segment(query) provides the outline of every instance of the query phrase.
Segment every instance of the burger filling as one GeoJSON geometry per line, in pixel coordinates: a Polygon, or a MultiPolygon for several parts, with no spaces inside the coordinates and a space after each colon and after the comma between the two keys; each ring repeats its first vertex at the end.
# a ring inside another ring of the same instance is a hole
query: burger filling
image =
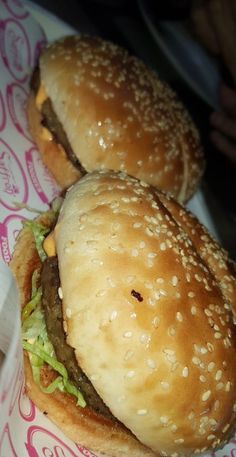
{"type": "Polygon", "coordinates": [[[57,360],[63,364],[67,370],[70,379],[78,388],[83,394],[87,405],[104,416],[109,418],[113,417],[99,396],[91,383],[78,364],[72,347],[67,344],[66,337],[63,326],[62,303],[58,293],[60,282],[57,256],[49,257],[44,261],[41,275],[42,293],[42,305],[44,312],[48,336],[54,348],[57,360]]]}
{"type": "Polygon", "coordinates": [[[40,112],[41,116],[41,124],[44,129],[44,134],[46,129],[49,138],[62,146],[68,158],[77,169],[83,174],[87,173],[85,170],[71,148],[69,141],[65,132],[53,109],[52,103],[50,99],[46,94],[40,81],[40,74],[39,67],[36,67],[33,73],[31,80],[30,87],[35,96],[36,104],[40,112]]]}
{"type": "MultiPolygon", "coordinates": [[[[76,399],[78,405],[83,407],[87,405],[91,410],[102,415],[104,417],[116,422],[117,420],[103,402],[97,393],[90,381],[79,366],[75,356],[74,349],[66,343],[66,335],[63,325],[62,301],[59,295],[60,286],[60,282],[57,257],[51,248],[52,256],[47,256],[43,247],[44,241],[50,229],[33,221],[28,221],[24,224],[32,230],[36,246],[41,263],[41,267],[35,270],[32,277],[32,287],[31,298],[22,311],[22,335],[23,347],[28,353],[33,375],[35,381],[45,393],[51,393],[56,389],[73,395],[76,399]],[[45,363],[55,372],[55,379],[47,386],[42,385],[40,374],[41,369],[45,363]]],[[[51,240],[47,245],[52,245],[51,240]]],[[[51,233],[47,238],[51,239],[51,233]]]]}

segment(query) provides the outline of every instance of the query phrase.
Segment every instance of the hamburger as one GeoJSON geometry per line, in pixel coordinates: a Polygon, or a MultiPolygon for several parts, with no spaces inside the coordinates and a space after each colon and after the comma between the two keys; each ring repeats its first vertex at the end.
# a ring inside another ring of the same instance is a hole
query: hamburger
{"type": "Polygon", "coordinates": [[[57,218],[53,211],[44,214],[35,222],[29,221],[18,237],[11,265],[19,285],[22,304],[22,335],[25,352],[26,391],[34,403],[73,440],[93,450],[109,456],[185,456],[202,453],[222,447],[234,433],[236,420],[236,330],[235,326],[236,294],[236,274],[233,262],[197,219],[172,198],[145,183],[122,172],[102,171],[88,174],[68,190],[57,218]]]}
{"type": "Polygon", "coordinates": [[[155,75],[144,63],[121,48],[100,38],[89,36],[70,36],[59,40],[45,47],[40,56],[38,65],[33,74],[28,105],[28,117],[30,130],[45,163],[63,189],[67,188],[87,172],[104,169],[121,170],[171,194],[181,202],[187,201],[197,189],[204,170],[204,161],[199,135],[194,124],[187,111],[172,90],[155,75]]]}

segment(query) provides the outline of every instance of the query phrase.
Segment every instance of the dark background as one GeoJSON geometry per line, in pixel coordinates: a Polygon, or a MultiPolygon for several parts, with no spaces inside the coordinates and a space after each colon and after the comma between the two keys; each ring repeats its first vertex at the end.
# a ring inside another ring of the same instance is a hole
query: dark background
{"type": "MultiPolygon", "coordinates": [[[[201,136],[206,158],[206,170],[202,185],[202,190],[210,213],[218,232],[222,244],[230,253],[232,257],[236,260],[236,203],[235,192],[236,166],[224,156],[214,149],[209,140],[209,116],[212,110],[203,100],[199,98],[181,78],[162,52],[150,31],[141,13],[139,2],[135,0],[126,1],[122,0],[59,0],[53,1],[37,0],[36,3],[55,14],[80,32],[97,35],[110,40],[124,47],[142,59],[157,72],[161,79],[166,80],[178,94],[180,98],[187,107],[199,129],[201,136]]],[[[162,1],[142,0],[148,9],[157,25],[159,20],[182,20],[188,15],[189,0],[166,0],[162,1]]]]}

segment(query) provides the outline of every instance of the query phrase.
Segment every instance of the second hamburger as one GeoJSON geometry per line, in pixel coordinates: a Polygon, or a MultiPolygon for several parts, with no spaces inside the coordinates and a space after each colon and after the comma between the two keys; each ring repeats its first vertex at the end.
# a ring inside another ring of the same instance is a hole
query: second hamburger
{"type": "Polygon", "coordinates": [[[28,109],[28,116],[31,133],[42,155],[44,162],[62,187],[68,187],[86,172],[103,169],[121,170],[147,182],[162,190],[169,192],[181,202],[187,201],[197,189],[204,170],[204,160],[198,132],[188,112],[168,85],[164,83],[140,60],[118,46],[99,38],[86,36],[71,36],[59,40],[47,46],[40,55],[38,67],[34,72],[28,109]]]}

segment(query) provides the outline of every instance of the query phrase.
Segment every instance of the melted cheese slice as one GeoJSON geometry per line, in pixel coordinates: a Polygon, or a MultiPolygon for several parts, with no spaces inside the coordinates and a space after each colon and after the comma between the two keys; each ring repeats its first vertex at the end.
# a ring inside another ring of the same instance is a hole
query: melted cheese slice
{"type": "Polygon", "coordinates": [[[41,84],[38,90],[35,101],[36,103],[37,108],[40,110],[41,110],[42,105],[44,102],[48,97],[44,88],[41,84]]]}
{"type": "Polygon", "coordinates": [[[45,239],[43,243],[43,248],[48,257],[52,257],[56,255],[56,248],[54,235],[54,231],[51,231],[47,237],[45,239]]]}
{"type": "MultiPolygon", "coordinates": [[[[36,106],[39,112],[40,111],[41,111],[43,103],[48,97],[44,88],[41,84],[40,86],[35,99],[36,106]]],[[[42,126],[40,133],[41,138],[46,141],[51,141],[53,140],[53,136],[49,130],[45,127],[42,126]]]]}

